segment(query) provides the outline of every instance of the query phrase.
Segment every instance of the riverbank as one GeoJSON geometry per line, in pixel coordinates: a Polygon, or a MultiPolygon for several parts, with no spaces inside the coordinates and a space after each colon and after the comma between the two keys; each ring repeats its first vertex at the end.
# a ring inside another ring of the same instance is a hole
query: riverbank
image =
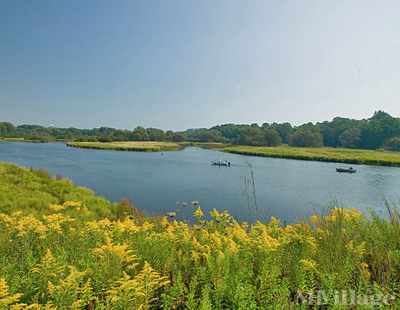
{"type": "Polygon", "coordinates": [[[80,148],[98,149],[107,150],[130,151],[142,151],[149,152],[168,151],[172,151],[176,150],[181,146],[177,143],[167,142],[145,141],[129,141],[125,142],[68,142],[66,146],[80,148]]]}
{"type": "Polygon", "coordinates": [[[358,164],[395,167],[400,167],[400,152],[392,152],[381,150],[364,150],[356,149],[334,148],[325,147],[321,148],[291,147],[287,146],[271,147],[232,146],[224,148],[225,153],[226,152],[244,155],[281,158],[316,161],[333,162],[351,164],[358,164]]]}
{"type": "Polygon", "coordinates": [[[43,170],[36,171],[0,162],[0,187],[3,206],[0,217],[0,309],[131,309],[133,305],[140,309],[302,309],[313,304],[328,309],[337,309],[338,305],[360,309],[367,309],[379,307],[397,309],[400,305],[399,276],[400,260],[400,221],[398,209],[387,205],[388,220],[380,218],[372,209],[365,215],[354,209],[325,209],[298,224],[287,225],[272,217],[265,223],[239,223],[226,211],[220,213],[214,209],[210,214],[211,220],[206,220],[198,202],[179,203],[163,218],[140,218],[140,213],[126,203],[120,204],[118,217],[109,202],[95,196],[88,190],[73,186],[69,180],[53,179],[43,170]],[[196,224],[175,221],[176,212],[185,211],[193,215],[196,224]],[[104,205],[98,210],[101,200],[104,205]],[[103,212],[110,207],[108,214],[103,212]]]}

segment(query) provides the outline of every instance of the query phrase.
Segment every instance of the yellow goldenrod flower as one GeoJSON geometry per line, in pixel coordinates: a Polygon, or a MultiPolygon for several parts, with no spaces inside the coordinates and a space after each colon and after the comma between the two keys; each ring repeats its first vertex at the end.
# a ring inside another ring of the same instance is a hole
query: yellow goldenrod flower
{"type": "Polygon", "coordinates": [[[199,205],[197,209],[194,213],[194,217],[197,217],[199,219],[204,216],[204,214],[201,209],[199,205]]]}

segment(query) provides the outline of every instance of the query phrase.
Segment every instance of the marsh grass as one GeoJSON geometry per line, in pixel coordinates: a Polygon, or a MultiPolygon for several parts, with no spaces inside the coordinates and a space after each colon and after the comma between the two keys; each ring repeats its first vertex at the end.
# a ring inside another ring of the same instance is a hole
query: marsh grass
{"type": "Polygon", "coordinates": [[[226,144],[215,142],[180,142],[179,144],[182,146],[197,146],[201,147],[205,149],[222,149],[228,145],[226,144]]]}
{"type": "Polygon", "coordinates": [[[355,149],[333,148],[326,147],[320,148],[291,147],[287,146],[273,147],[262,147],[240,146],[232,146],[224,148],[224,151],[238,154],[254,156],[258,156],[282,158],[306,160],[345,163],[352,164],[361,164],[383,166],[389,166],[400,167],[400,152],[393,152],[378,150],[363,150],[355,149]]]}
{"type": "Polygon", "coordinates": [[[172,151],[177,149],[181,146],[177,143],[167,142],[145,141],[131,141],[127,142],[68,142],[67,146],[79,148],[99,149],[106,150],[132,151],[142,151],[151,152],[168,151],[172,151]]]}
{"type": "Polygon", "coordinates": [[[369,214],[362,214],[359,210],[334,207],[324,209],[296,224],[284,225],[272,216],[268,222],[239,223],[226,211],[221,213],[214,209],[209,215],[212,220],[206,221],[198,201],[182,205],[188,217],[191,213],[197,224],[192,225],[166,217],[146,218],[125,199],[111,211],[112,217],[100,216],[95,202],[84,204],[76,198],[87,199],[85,189],[80,196],[71,196],[72,200],[45,201],[49,196],[56,198],[57,186],[69,197],[63,180],[55,180],[45,171],[30,170],[7,164],[0,165],[1,197],[8,199],[15,189],[29,187],[33,195],[46,202],[36,208],[25,208],[27,198],[21,193],[0,212],[0,309],[283,309],[371,309],[370,305],[361,302],[351,306],[337,306],[331,297],[325,305],[309,307],[306,300],[303,305],[296,296],[300,290],[305,296],[309,290],[325,290],[329,292],[353,290],[359,294],[390,294],[395,299],[383,308],[398,309],[400,305],[400,213],[397,206],[386,201],[386,217],[379,216],[371,208],[369,214]]]}

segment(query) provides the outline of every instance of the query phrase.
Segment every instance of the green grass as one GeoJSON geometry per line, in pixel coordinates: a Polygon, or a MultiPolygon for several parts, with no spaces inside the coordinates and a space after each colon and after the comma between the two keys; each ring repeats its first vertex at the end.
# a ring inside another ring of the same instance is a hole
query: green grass
{"type": "Polygon", "coordinates": [[[143,141],[131,141],[129,142],[72,142],[68,142],[67,146],[79,148],[99,149],[106,150],[132,151],[145,151],[149,152],[168,151],[172,151],[177,149],[180,147],[178,143],[167,142],[143,141]]]}
{"type": "Polygon", "coordinates": [[[5,138],[2,140],[6,141],[19,142],[23,142],[25,141],[24,138],[5,138]]]}
{"type": "Polygon", "coordinates": [[[214,142],[180,142],[179,144],[182,146],[197,146],[201,147],[205,149],[221,149],[225,147],[226,145],[226,144],[214,142]]]}
{"type": "Polygon", "coordinates": [[[334,148],[325,147],[321,148],[309,148],[284,146],[276,147],[262,147],[240,146],[232,146],[224,148],[224,151],[227,152],[245,155],[293,159],[317,161],[332,162],[354,164],[360,164],[384,166],[400,167],[400,152],[393,152],[378,150],[364,150],[356,149],[334,148]]]}
{"type": "Polygon", "coordinates": [[[91,309],[95,310],[124,309],[248,309],[295,310],[318,309],[400,309],[400,213],[398,207],[387,204],[386,220],[372,211],[365,215],[355,209],[327,208],[297,224],[287,225],[272,217],[267,223],[238,223],[226,212],[210,211],[210,221],[206,221],[198,203],[177,203],[171,207],[171,218],[143,218],[127,201],[123,201],[114,208],[105,199],[94,197],[90,190],[73,186],[69,180],[53,179],[46,171],[21,168],[14,164],[0,164],[0,309],[91,309]],[[174,221],[173,213],[193,214],[195,225],[174,221]],[[323,290],[327,299],[320,299],[323,305],[312,307],[307,303],[317,302],[317,290],[323,290]],[[314,292],[314,300],[307,296],[309,290],[314,292]],[[347,299],[343,299],[343,292],[347,292],[347,299]],[[348,304],[341,307],[336,302],[348,304]],[[351,300],[352,291],[356,299],[351,300]]]}

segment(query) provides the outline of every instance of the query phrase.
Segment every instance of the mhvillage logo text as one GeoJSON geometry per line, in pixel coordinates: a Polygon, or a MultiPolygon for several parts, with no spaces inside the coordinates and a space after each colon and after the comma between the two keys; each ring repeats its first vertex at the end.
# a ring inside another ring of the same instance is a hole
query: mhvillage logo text
{"type": "Polygon", "coordinates": [[[318,305],[331,305],[352,306],[363,305],[368,306],[372,309],[378,309],[385,305],[391,305],[395,299],[395,296],[390,294],[369,294],[358,293],[354,290],[331,291],[319,290],[309,290],[304,296],[301,291],[297,290],[295,300],[299,306],[304,304],[320,306],[318,305]]]}

